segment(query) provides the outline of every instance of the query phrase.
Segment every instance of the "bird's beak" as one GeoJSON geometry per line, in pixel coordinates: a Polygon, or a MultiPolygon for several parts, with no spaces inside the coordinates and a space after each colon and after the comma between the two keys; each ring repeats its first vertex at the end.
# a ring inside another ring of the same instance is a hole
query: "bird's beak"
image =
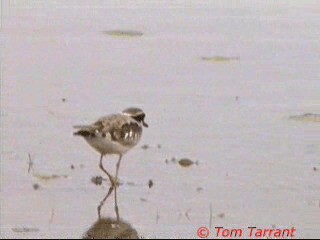
{"type": "Polygon", "coordinates": [[[144,122],[142,122],[144,127],[148,128],[148,124],[143,121],[144,122]]]}

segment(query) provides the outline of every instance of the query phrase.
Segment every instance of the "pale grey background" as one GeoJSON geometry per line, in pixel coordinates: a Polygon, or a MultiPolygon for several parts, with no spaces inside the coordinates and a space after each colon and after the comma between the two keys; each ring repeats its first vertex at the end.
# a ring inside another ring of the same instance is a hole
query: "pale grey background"
{"type": "MultiPolygon", "coordinates": [[[[319,124],[289,121],[288,116],[308,112],[319,113],[320,105],[320,41],[320,1],[200,1],[44,1],[13,1],[2,1],[1,123],[1,237],[81,237],[97,218],[96,208],[108,189],[91,185],[90,178],[101,173],[98,167],[98,155],[81,139],[72,137],[72,125],[92,122],[102,115],[119,111],[129,106],[139,106],[145,110],[150,128],[145,130],[141,145],[147,143],[152,147],[146,151],[138,147],[125,156],[121,170],[121,180],[134,182],[137,186],[124,185],[120,188],[118,197],[121,217],[128,222],[144,237],[196,237],[197,227],[209,225],[210,203],[213,210],[213,226],[245,228],[249,226],[265,227],[296,228],[298,237],[320,237],[320,171],[313,171],[313,167],[320,168],[319,124]],[[28,173],[28,152],[33,157],[35,172],[43,174],[67,174],[70,178],[54,180],[44,184],[28,173]],[[174,164],[165,165],[165,160],[174,156],[191,158],[201,163],[185,170],[174,164]],[[114,38],[101,32],[115,29],[143,31],[143,36],[134,38],[114,38]],[[220,63],[200,61],[202,56],[240,57],[239,61],[220,63]],[[16,233],[11,229],[21,227],[39,228],[39,233],[16,233]],[[155,186],[149,190],[147,186],[148,179],[153,179],[155,186]],[[38,182],[42,188],[35,192],[31,186],[38,182]],[[72,163],[77,167],[73,172],[69,167],[72,163]],[[215,217],[224,212],[225,218],[215,217]],[[163,148],[157,149],[156,144],[161,144],[163,148]],[[198,187],[204,188],[202,192],[197,192],[198,187]],[[156,224],[157,213],[160,218],[156,224]]],[[[103,210],[103,215],[114,217],[112,201],[103,210]]],[[[114,172],[115,160],[106,163],[114,172]]]]}

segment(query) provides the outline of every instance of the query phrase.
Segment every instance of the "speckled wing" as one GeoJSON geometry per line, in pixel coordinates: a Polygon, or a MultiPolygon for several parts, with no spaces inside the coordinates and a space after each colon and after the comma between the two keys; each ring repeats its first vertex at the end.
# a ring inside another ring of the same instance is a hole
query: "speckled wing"
{"type": "Polygon", "coordinates": [[[111,140],[116,142],[124,146],[132,146],[136,145],[139,141],[141,137],[142,133],[142,126],[136,121],[130,117],[124,115],[117,114],[106,116],[99,119],[93,124],[85,126],[76,126],[74,127],[80,129],[73,134],[78,135],[85,137],[104,137],[111,138],[111,140]]]}
{"type": "Polygon", "coordinates": [[[119,124],[119,119],[122,116],[114,114],[116,115],[111,115],[100,118],[99,120],[94,123],[90,125],[82,125],[74,126],[74,128],[79,129],[78,131],[73,134],[76,135],[80,135],[84,137],[97,137],[101,136],[102,137],[106,137],[107,134],[110,135],[110,129],[111,131],[113,125],[115,124],[119,124]]]}
{"type": "Polygon", "coordinates": [[[73,127],[76,129],[78,129],[77,131],[72,134],[76,136],[89,137],[95,137],[96,135],[99,130],[98,126],[92,125],[78,125],[73,127]]]}
{"type": "Polygon", "coordinates": [[[110,134],[111,140],[119,143],[124,146],[132,146],[136,145],[139,141],[141,137],[142,133],[142,126],[137,122],[133,119],[127,116],[116,114],[100,118],[94,125],[97,126],[98,131],[103,133],[107,135],[110,134]]]}

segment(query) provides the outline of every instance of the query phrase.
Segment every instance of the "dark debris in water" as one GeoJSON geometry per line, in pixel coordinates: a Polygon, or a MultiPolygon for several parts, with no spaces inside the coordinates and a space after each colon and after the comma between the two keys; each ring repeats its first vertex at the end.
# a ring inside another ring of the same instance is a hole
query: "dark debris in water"
{"type": "Polygon", "coordinates": [[[96,177],[92,177],[91,180],[92,183],[98,186],[102,185],[104,179],[100,176],[94,176],[96,177]]]}
{"type": "Polygon", "coordinates": [[[145,150],[146,150],[150,148],[151,147],[147,144],[145,144],[140,147],[145,150]]]}
{"type": "Polygon", "coordinates": [[[63,175],[51,174],[42,174],[34,173],[33,176],[38,179],[44,181],[48,181],[62,178],[66,179],[70,176],[67,175],[63,175]]]}
{"type": "Polygon", "coordinates": [[[165,161],[166,164],[169,164],[171,162],[172,163],[176,163],[177,159],[176,161],[176,158],[172,157],[174,158],[171,158],[171,160],[167,159],[165,161]]]}
{"type": "Polygon", "coordinates": [[[129,186],[136,186],[136,183],[132,182],[127,182],[126,184],[129,186]]]}
{"type": "Polygon", "coordinates": [[[143,33],[139,31],[133,30],[106,30],[108,31],[103,31],[103,33],[114,37],[138,37],[143,35],[143,33]]]}
{"type": "Polygon", "coordinates": [[[32,228],[22,227],[20,228],[12,228],[12,231],[18,233],[26,233],[37,232],[41,231],[37,228],[32,228]]]}
{"type": "Polygon", "coordinates": [[[192,160],[185,158],[181,159],[177,162],[181,165],[180,166],[184,167],[188,167],[194,164],[194,162],[192,160]]]}
{"type": "MultiPolygon", "coordinates": [[[[140,147],[144,150],[150,149],[152,146],[148,145],[149,144],[145,144],[140,147]]],[[[161,144],[157,144],[156,147],[156,148],[161,149],[162,147],[162,145],[161,144]]]]}
{"type": "Polygon", "coordinates": [[[156,217],[156,224],[158,224],[160,219],[160,215],[158,211],[157,210],[156,217]]]}
{"type": "Polygon", "coordinates": [[[40,189],[40,185],[36,183],[34,184],[33,185],[33,189],[35,190],[39,190],[40,189]]]}
{"type": "Polygon", "coordinates": [[[199,187],[195,190],[198,192],[202,192],[203,190],[203,188],[201,187],[199,187]]]}
{"type": "Polygon", "coordinates": [[[151,188],[152,188],[154,184],[153,182],[154,181],[150,179],[148,183],[148,187],[151,188]]]}
{"type": "Polygon", "coordinates": [[[289,120],[303,121],[306,122],[320,122],[320,114],[310,113],[304,113],[306,114],[299,115],[295,115],[289,116],[289,120]]]}
{"type": "Polygon", "coordinates": [[[193,165],[194,164],[198,165],[198,162],[195,162],[187,158],[183,158],[178,161],[178,162],[180,166],[184,167],[188,167],[193,165]]]}
{"type": "Polygon", "coordinates": [[[189,167],[193,165],[199,165],[199,162],[198,161],[194,161],[188,158],[184,158],[178,159],[174,157],[172,157],[171,160],[166,159],[165,162],[167,164],[171,163],[170,162],[175,164],[177,163],[182,167],[189,167]]]}
{"type": "Polygon", "coordinates": [[[235,61],[239,61],[240,59],[240,57],[234,57],[218,56],[213,56],[209,57],[201,57],[201,60],[209,62],[219,63],[228,62],[235,61]]]}
{"type": "Polygon", "coordinates": [[[185,217],[190,221],[191,220],[189,214],[191,210],[192,209],[188,209],[185,213],[185,217]]]}
{"type": "Polygon", "coordinates": [[[33,166],[34,164],[32,160],[31,154],[29,152],[28,154],[28,160],[29,158],[28,167],[28,173],[29,173],[33,170],[33,166]]]}

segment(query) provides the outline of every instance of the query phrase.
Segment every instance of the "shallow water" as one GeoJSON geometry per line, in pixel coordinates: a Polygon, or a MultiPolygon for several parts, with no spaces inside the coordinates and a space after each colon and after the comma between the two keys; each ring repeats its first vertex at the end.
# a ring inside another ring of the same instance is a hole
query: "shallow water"
{"type": "MultiPolygon", "coordinates": [[[[107,181],[100,186],[93,185],[90,178],[102,174],[98,167],[99,157],[82,139],[72,137],[73,125],[93,122],[102,115],[119,111],[131,105],[142,107],[147,114],[148,129],[144,129],[144,135],[139,146],[132,150],[124,157],[119,176],[123,184],[117,193],[120,218],[141,237],[197,237],[197,229],[202,226],[209,226],[211,205],[212,231],[216,225],[228,228],[245,228],[252,226],[263,228],[297,228],[297,237],[320,237],[320,148],[319,141],[320,127],[318,122],[290,121],[289,116],[320,112],[319,52],[320,26],[319,18],[320,6],[317,1],[283,1],[277,5],[268,1],[254,1],[214,3],[210,1],[181,3],[139,1],[134,5],[130,2],[108,1],[108,4],[98,1],[48,1],[44,4],[38,1],[3,1],[1,68],[1,237],[50,238],[83,237],[98,219],[97,208],[109,190],[107,181]],[[141,35],[129,38],[108,36],[104,31],[138,31],[141,35]],[[185,168],[169,160],[173,158],[188,158],[199,163],[185,168]],[[237,61],[203,61],[202,57],[237,57],[237,61]],[[39,179],[35,176],[66,176],[47,180],[39,179]],[[34,165],[28,174],[28,153],[34,165]],[[39,184],[39,190],[34,190],[33,184],[39,184]],[[151,189],[148,185],[150,179],[154,184],[151,189]],[[145,144],[150,145],[147,149],[140,148],[145,144]],[[24,232],[28,228],[33,231],[24,232]]],[[[116,219],[112,195],[101,208],[102,218],[116,219]]],[[[115,171],[116,156],[104,160],[110,171],[115,171]]]]}

